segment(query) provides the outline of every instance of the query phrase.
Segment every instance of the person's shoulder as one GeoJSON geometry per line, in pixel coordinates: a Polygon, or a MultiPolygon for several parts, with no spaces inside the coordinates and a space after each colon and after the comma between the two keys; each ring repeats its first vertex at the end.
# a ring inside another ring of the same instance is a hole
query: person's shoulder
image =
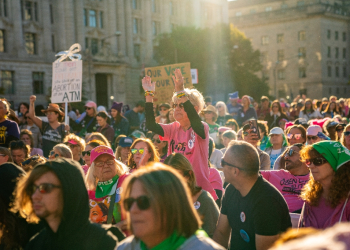
{"type": "Polygon", "coordinates": [[[178,249],[183,250],[223,250],[224,248],[215,242],[211,239],[207,237],[200,235],[193,235],[185,241],[183,245],[178,249]]]}
{"type": "Polygon", "coordinates": [[[257,181],[258,182],[255,188],[255,193],[254,198],[257,203],[262,202],[276,201],[280,202],[284,199],[282,195],[275,186],[271,184],[271,183],[260,176],[257,181]]]}
{"type": "Polygon", "coordinates": [[[17,123],[15,121],[9,120],[8,119],[6,120],[2,123],[2,125],[9,126],[15,126],[19,127],[17,123]]]}
{"type": "Polygon", "coordinates": [[[213,200],[213,199],[210,193],[204,190],[202,190],[202,192],[198,198],[199,201],[203,201],[204,202],[209,200],[213,200]]]}
{"type": "Polygon", "coordinates": [[[47,231],[45,227],[44,229],[39,232],[33,236],[32,237],[27,244],[25,248],[26,250],[29,249],[44,249],[43,246],[44,248],[43,244],[45,240],[47,237],[47,231]]]}
{"type": "Polygon", "coordinates": [[[138,241],[134,236],[129,236],[118,244],[117,249],[118,250],[141,250],[140,243],[139,239],[138,241]]]}

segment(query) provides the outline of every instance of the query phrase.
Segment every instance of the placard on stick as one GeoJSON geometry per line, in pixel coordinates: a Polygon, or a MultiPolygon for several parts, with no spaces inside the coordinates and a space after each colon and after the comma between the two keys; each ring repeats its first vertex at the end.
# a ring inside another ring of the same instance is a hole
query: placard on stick
{"type": "Polygon", "coordinates": [[[64,103],[77,102],[81,102],[82,94],[82,61],[81,60],[77,61],[53,62],[52,90],[51,101],[53,103],[64,103]]]}
{"type": "Polygon", "coordinates": [[[167,65],[155,67],[145,68],[145,74],[151,77],[152,82],[156,82],[156,86],[155,93],[154,103],[158,104],[168,102],[166,103],[170,103],[173,95],[174,89],[174,84],[172,78],[173,73],[176,68],[179,68],[184,78],[184,84],[185,88],[193,88],[192,81],[191,70],[190,63],[180,63],[178,64],[167,65]]]}

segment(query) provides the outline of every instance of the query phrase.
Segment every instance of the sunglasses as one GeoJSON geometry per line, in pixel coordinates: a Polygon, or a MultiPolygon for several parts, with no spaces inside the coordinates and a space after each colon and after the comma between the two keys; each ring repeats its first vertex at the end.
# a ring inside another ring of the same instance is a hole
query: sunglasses
{"type": "Polygon", "coordinates": [[[104,161],[95,163],[95,166],[98,167],[103,167],[106,163],[109,167],[110,166],[114,165],[115,161],[113,160],[107,160],[109,161],[104,161]]]}
{"type": "Polygon", "coordinates": [[[55,158],[59,157],[59,154],[56,153],[56,155],[54,151],[53,151],[53,150],[49,152],[51,153],[49,153],[51,157],[54,156],[55,158]]]}
{"type": "Polygon", "coordinates": [[[54,188],[60,188],[60,186],[49,183],[43,183],[39,185],[38,186],[33,184],[27,188],[27,193],[29,196],[33,195],[38,189],[41,194],[46,194],[51,192],[54,188]]]}
{"type": "Polygon", "coordinates": [[[64,144],[68,146],[72,149],[76,148],[74,147],[80,146],[78,145],[72,144],[68,142],[67,142],[64,144]]]}
{"type": "Polygon", "coordinates": [[[297,140],[299,140],[301,138],[301,134],[287,134],[287,138],[289,139],[293,139],[293,138],[297,140]]]}
{"type": "Polygon", "coordinates": [[[91,152],[91,150],[89,151],[82,151],[82,155],[84,158],[85,155],[90,156],[91,152]]]}
{"type": "Polygon", "coordinates": [[[227,166],[233,167],[239,169],[243,171],[246,171],[244,169],[231,164],[227,162],[222,158],[221,161],[221,166],[223,167],[225,165],[229,165],[227,166]]]}
{"type": "Polygon", "coordinates": [[[90,107],[86,107],[85,110],[89,110],[93,108],[90,107]]]}
{"type": "Polygon", "coordinates": [[[344,128],[339,128],[335,130],[338,132],[343,132],[344,128]]]}
{"type": "Polygon", "coordinates": [[[284,156],[284,157],[289,156],[289,157],[293,156],[294,152],[296,154],[300,153],[292,149],[289,149],[284,156]]]}
{"type": "Polygon", "coordinates": [[[175,109],[178,105],[179,107],[179,108],[183,109],[184,108],[184,104],[182,103],[178,104],[173,104],[173,109],[175,109]]]}
{"type": "Polygon", "coordinates": [[[141,196],[140,196],[135,199],[130,197],[124,200],[124,207],[126,211],[130,211],[131,208],[135,201],[140,210],[147,210],[150,206],[150,198],[144,195],[143,195],[141,196]]]}
{"type": "Polygon", "coordinates": [[[350,135],[350,131],[345,131],[347,132],[343,132],[344,136],[349,136],[350,135]]]}
{"type": "Polygon", "coordinates": [[[144,149],[142,148],[140,149],[131,149],[131,153],[134,154],[136,154],[138,151],[141,155],[142,154],[144,153],[144,149]]]}
{"type": "Polygon", "coordinates": [[[307,139],[310,140],[317,140],[318,138],[318,136],[307,136],[307,139]]]}
{"type": "Polygon", "coordinates": [[[154,142],[159,143],[161,143],[161,140],[159,139],[152,139],[153,144],[154,142]]]}
{"type": "Polygon", "coordinates": [[[327,160],[321,157],[317,157],[319,158],[309,159],[308,158],[305,162],[307,166],[311,166],[309,165],[314,164],[314,166],[319,166],[323,165],[323,164],[328,162],[327,160]]]}

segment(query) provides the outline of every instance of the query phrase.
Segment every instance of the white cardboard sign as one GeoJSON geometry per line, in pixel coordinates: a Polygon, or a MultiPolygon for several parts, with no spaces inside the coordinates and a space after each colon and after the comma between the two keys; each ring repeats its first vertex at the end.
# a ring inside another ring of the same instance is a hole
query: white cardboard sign
{"type": "Polygon", "coordinates": [[[198,84],[198,70],[196,69],[191,69],[192,83],[193,84],[198,84]]]}
{"type": "Polygon", "coordinates": [[[81,102],[82,94],[82,61],[81,60],[77,61],[53,62],[52,88],[51,103],[60,103],[81,102]]]}

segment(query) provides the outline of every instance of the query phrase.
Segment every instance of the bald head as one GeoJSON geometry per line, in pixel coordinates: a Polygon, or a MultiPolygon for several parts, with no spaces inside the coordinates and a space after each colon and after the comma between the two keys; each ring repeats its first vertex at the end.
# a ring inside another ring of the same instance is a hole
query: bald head
{"type": "Polygon", "coordinates": [[[229,145],[225,154],[225,159],[229,160],[230,162],[240,168],[244,169],[247,176],[255,176],[258,174],[260,165],[259,156],[257,151],[255,147],[251,145],[251,144],[244,141],[231,141],[229,145]]]}

